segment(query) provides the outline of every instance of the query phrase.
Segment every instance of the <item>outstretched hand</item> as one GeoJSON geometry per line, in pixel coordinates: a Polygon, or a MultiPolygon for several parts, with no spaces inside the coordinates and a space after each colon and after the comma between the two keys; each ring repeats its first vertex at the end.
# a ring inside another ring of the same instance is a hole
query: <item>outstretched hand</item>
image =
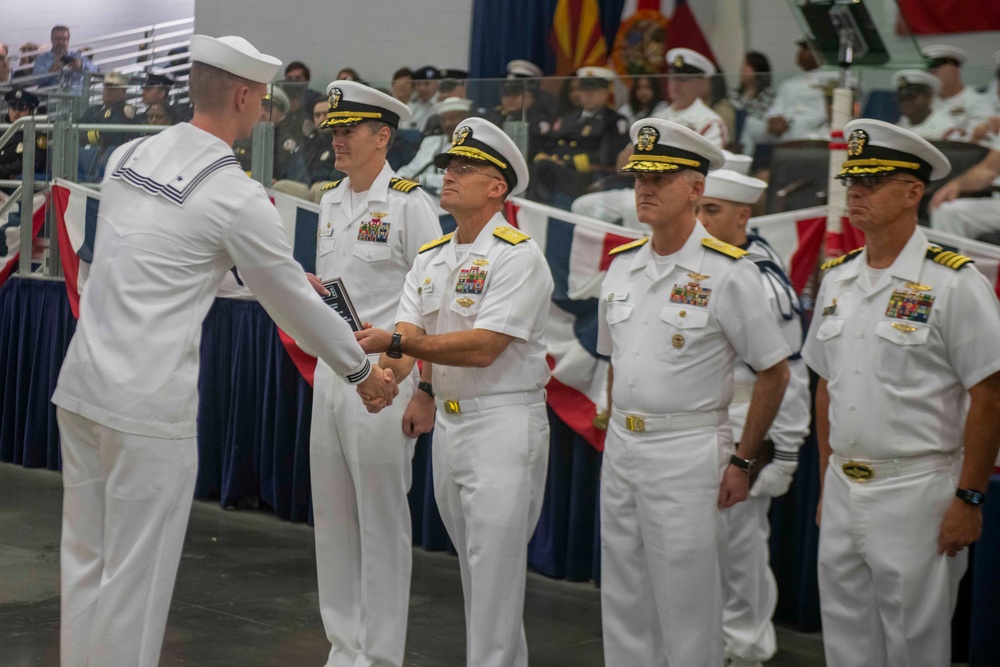
{"type": "Polygon", "coordinates": [[[389,348],[392,338],[392,334],[387,331],[366,325],[361,331],[355,332],[356,339],[366,354],[380,354],[386,352],[389,348]]]}
{"type": "Polygon", "coordinates": [[[393,399],[398,395],[398,387],[394,375],[390,369],[383,369],[377,365],[372,365],[371,373],[365,380],[358,384],[356,388],[367,410],[373,414],[392,404],[393,399]]]}

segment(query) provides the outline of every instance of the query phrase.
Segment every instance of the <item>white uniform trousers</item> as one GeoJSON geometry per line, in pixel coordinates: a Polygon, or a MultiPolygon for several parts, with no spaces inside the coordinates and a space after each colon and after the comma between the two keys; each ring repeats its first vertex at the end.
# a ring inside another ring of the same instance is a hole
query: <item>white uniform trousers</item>
{"type": "Polygon", "coordinates": [[[722,590],[719,565],[722,521],[717,506],[722,471],[733,449],[729,424],[670,432],[630,432],[612,420],[607,433],[601,477],[602,621],[606,665],[717,667],[723,662],[722,619],[722,590]]]}
{"type": "Polygon", "coordinates": [[[819,543],[818,574],[825,654],[828,667],[879,666],[890,667],[946,667],[951,664],[951,620],[957,599],[958,585],[967,565],[967,549],[952,557],[937,554],[940,523],[955,494],[958,465],[941,464],[932,470],[860,482],[849,480],[832,456],[825,478],[819,543]]]}
{"type": "Polygon", "coordinates": [[[777,603],[777,585],[769,564],[769,541],[770,527],[768,517],[771,501],[770,497],[751,497],[721,512],[727,540],[722,553],[723,613],[723,632],[726,656],[747,663],[765,662],[776,654],[776,635],[772,619],[777,603]]]}
{"type": "Polygon", "coordinates": [[[412,376],[399,382],[399,394],[391,405],[375,415],[368,413],[355,389],[319,360],[316,367],[310,442],[310,462],[320,610],[328,640],[333,644],[326,665],[338,667],[399,666],[404,657],[412,563],[411,524],[407,495],[411,482],[414,442],[402,433],[402,417],[415,389],[412,376]]]}
{"type": "Polygon", "coordinates": [[[992,197],[988,198],[961,198],[946,202],[930,213],[931,225],[933,229],[958,235],[967,238],[974,239],[983,234],[1000,231],[1000,198],[992,197]]]}
{"type": "Polygon", "coordinates": [[[196,439],[162,439],[116,431],[58,407],[57,414],[61,440],[64,491],[61,548],[61,663],[63,667],[117,665],[155,667],[159,660],[174,584],[184,541],[196,479],[198,456],[196,439]]]}
{"type": "Polygon", "coordinates": [[[470,667],[527,667],[528,655],[522,619],[527,565],[527,546],[538,520],[543,500],[549,450],[549,427],[545,403],[514,405],[452,415],[438,408],[432,451],[435,498],[444,524],[458,553],[463,589],[466,625],[467,663],[470,667]]]}

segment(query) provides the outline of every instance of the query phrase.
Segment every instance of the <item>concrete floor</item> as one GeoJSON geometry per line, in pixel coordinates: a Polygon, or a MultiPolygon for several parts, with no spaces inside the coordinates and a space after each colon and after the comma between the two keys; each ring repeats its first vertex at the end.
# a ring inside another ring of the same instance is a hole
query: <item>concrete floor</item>
{"type": "MultiPolygon", "coordinates": [[[[317,604],[313,533],[309,526],[282,522],[263,512],[226,512],[213,503],[195,502],[169,619],[161,661],[163,666],[258,667],[277,665],[323,665],[328,649],[317,604]]],[[[50,666],[58,664],[58,554],[62,489],[60,474],[0,463],[0,667],[50,666]]],[[[526,598],[525,620],[532,665],[585,667],[603,665],[599,590],[590,584],[561,582],[529,573],[526,598]]],[[[406,664],[416,667],[464,665],[464,625],[458,562],[453,556],[416,549],[414,559],[406,664]]],[[[807,667],[824,664],[820,637],[779,628],[779,655],[767,665],[775,667],[807,667]]]]}

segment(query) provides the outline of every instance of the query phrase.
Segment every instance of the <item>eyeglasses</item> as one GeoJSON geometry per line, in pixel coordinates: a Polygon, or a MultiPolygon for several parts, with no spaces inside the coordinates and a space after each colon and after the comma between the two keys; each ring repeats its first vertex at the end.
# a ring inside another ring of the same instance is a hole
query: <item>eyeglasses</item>
{"type": "Polygon", "coordinates": [[[869,175],[867,176],[846,176],[839,179],[847,189],[856,186],[869,190],[878,190],[885,186],[888,182],[895,181],[907,183],[916,183],[907,179],[893,178],[882,176],[869,175]]]}
{"type": "Polygon", "coordinates": [[[499,176],[483,171],[476,166],[472,164],[465,163],[454,166],[450,165],[442,169],[442,173],[445,174],[451,173],[451,174],[463,176],[473,174],[482,174],[494,179],[503,180],[499,176]]]}

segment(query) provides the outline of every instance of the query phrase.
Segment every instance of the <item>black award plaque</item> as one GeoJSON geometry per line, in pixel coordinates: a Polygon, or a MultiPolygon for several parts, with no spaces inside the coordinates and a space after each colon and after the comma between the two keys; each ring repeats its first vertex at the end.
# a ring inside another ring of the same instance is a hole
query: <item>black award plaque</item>
{"type": "Polygon", "coordinates": [[[342,317],[349,325],[353,331],[357,332],[362,330],[362,322],[350,298],[347,289],[340,277],[321,283],[329,292],[328,296],[321,297],[323,301],[342,317]]]}

